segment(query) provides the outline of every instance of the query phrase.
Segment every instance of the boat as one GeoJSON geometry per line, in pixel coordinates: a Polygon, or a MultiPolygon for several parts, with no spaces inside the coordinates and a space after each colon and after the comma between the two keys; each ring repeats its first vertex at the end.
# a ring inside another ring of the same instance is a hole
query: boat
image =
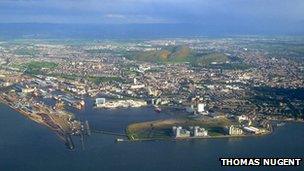
{"type": "Polygon", "coordinates": [[[160,113],[161,112],[161,108],[157,107],[154,109],[155,112],[160,113]]]}
{"type": "Polygon", "coordinates": [[[277,123],[277,125],[278,127],[283,126],[286,124],[283,122],[279,123],[277,123]]]}
{"type": "Polygon", "coordinates": [[[117,137],[116,142],[123,142],[124,140],[125,139],[118,138],[117,137]]]}

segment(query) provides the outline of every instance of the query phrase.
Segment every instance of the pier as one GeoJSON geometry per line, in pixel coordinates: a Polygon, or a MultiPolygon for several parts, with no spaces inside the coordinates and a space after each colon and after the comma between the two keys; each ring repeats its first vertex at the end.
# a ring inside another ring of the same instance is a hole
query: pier
{"type": "Polygon", "coordinates": [[[123,133],[119,133],[105,130],[91,130],[92,133],[104,134],[109,135],[121,136],[122,137],[127,137],[127,135],[123,133]]]}

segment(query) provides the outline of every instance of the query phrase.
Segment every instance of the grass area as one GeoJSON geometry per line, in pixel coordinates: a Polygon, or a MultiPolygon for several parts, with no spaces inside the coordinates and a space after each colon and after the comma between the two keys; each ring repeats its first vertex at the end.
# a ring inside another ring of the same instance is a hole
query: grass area
{"type": "Polygon", "coordinates": [[[137,71],[129,69],[125,68],[127,69],[124,69],[123,73],[125,74],[123,75],[133,76],[137,76],[141,74],[137,71]]]}
{"type": "Polygon", "coordinates": [[[79,78],[79,76],[75,74],[49,74],[48,76],[56,77],[65,79],[70,80],[75,80],[79,78]]]}
{"type": "Polygon", "coordinates": [[[52,69],[57,67],[58,65],[58,64],[54,62],[38,61],[31,61],[27,63],[17,64],[12,65],[12,67],[19,68],[21,70],[25,70],[25,73],[32,75],[42,74],[40,73],[45,69],[52,69]]]}
{"type": "Polygon", "coordinates": [[[15,54],[18,55],[27,56],[31,56],[31,57],[35,56],[38,52],[37,50],[31,47],[27,47],[29,46],[25,47],[19,47],[19,48],[15,50],[15,54]]]}
{"type": "Polygon", "coordinates": [[[162,47],[162,50],[147,51],[145,52],[142,51],[124,52],[122,54],[132,60],[133,60],[158,63],[163,64],[187,63],[191,63],[194,67],[205,67],[217,69],[238,70],[244,70],[252,67],[242,62],[240,58],[228,56],[226,54],[212,51],[207,51],[203,53],[199,53],[193,50],[186,46],[168,46],[166,47],[162,47]],[[232,63],[225,63],[229,61],[232,63]]]}
{"type": "MultiPolygon", "coordinates": [[[[85,79],[97,85],[98,85],[103,82],[120,81],[121,81],[123,80],[119,77],[99,77],[91,76],[87,76],[83,79],[85,79]]],[[[69,80],[76,80],[78,79],[83,77],[75,74],[50,74],[49,76],[57,77],[69,80]]]]}
{"type": "Polygon", "coordinates": [[[86,77],[87,80],[97,85],[98,85],[103,82],[110,82],[115,81],[120,82],[123,80],[119,77],[99,77],[90,76],[86,77]]]}
{"type": "Polygon", "coordinates": [[[225,63],[221,64],[215,64],[206,66],[204,67],[215,69],[231,70],[245,70],[251,68],[252,66],[245,63],[225,63]]]}
{"type": "Polygon", "coordinates": [[[192,61],[196,64],[203,66],[208,66],[212,64],[213,62],[220,63],[226,63],[229,59],[226,54],[220,53],[210,53],[212,54],[208,54],[196,59],[196,60],[192,61]]]}
{"type": "Polygon", "coordinates": [[[203,127],[209,131],[209,135],[214,136],[219,136],[224,134],[223,131],[223,127],[231,125],[232,123],[231,121],[225,118],[216,119],[200,120],[193,119],[187,118],[180,118],[176,119],[159,120],[155,121],[145,122],[131,124],[127,127],[126,131],[128,138],[132,140],[135,139],[155,139],[153,138],[160,139],[170,139],[172,138],[171,134],[173,134],[171,130],[173,126],[183,126],[181,127],[198,126],[203,127]]]}
{"type": "Polygon", "coordinates": [[[293,60],[296,62],[298,62],[303,63],[304,51],[304,46],[303,41],[299,41],[293,40],[295,41],[286,41],[266,42],[259,42],[251,45],[252,48],[265,50],[266,51],[270,54],[268,55],[278,58],[285,58],[293,60]]]}
{"type": "Polygon", "coordinates": [[[243,62],[242,59],[235,57],[228,56],[225,54],[221,53],[217,53],[211,52],[212,53],[201,54],[202,56],[197,55],[192,57],[190,61],[193,67],[202,67],[215,69],[232,70],[245,70],[251,68],[252,66],[243,62]],[[226,62],[230,61],[229,62],[229,63],[226,62]]]}
{"type": "Polygon", "coordinates": [[[180,63],[189,62],[190,58],[193,54],[193,53],[189,47],[185,46],[170,46],[166,47],[162,47],[164,48],[161,50],[150,51],[144,52],[129,52],[125,54],[125,55],[131,59],[141,61],[151,62],[162,63],[180,63]]]}
{"type": "Polygon", "coordinates": [[[223,127],[209,127],[207,128],[208,132],[208,135],[213,136],[220,136],[224,135],[224,132],[223,127]]]}
{"type": "Polygon", "coordinates": [[[50,68],[54,68],[58,66],[58,64],[53,62],[47,62],[43,61],[45,62],[36,61],[32,61],[28,63],[27,62],[25,66],[29,69],[35,69],[50,68]]]}

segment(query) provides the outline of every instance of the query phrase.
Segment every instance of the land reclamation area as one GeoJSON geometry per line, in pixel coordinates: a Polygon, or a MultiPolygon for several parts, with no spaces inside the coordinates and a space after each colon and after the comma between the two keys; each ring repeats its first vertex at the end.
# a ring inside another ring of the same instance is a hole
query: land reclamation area
{"type": "Polygon", "coordinates": [[[168,139],[168,140],[172,139],[172,127],[175,126],[189,127],[192,126],[199,126],[204,128],[208,131],[208,135],[211,137],[218,137],[226,135],[225,130],[224,132],[224,127],[234,124],[233,121],[230,120],[226,118],[201,118],[199,119],[197,118],[181,117],[179,118],[170,119],[151,121],[147,122],[135,123],[129,125],[126,130],[127,135],[130,140],[134,140],[163,139],[168,139]]]}

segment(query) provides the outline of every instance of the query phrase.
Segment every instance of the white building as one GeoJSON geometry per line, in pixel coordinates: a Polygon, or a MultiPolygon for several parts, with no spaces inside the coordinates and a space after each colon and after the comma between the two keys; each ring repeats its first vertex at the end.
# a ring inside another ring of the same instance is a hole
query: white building
{"type": "Polygon", "coordinates": [[[241,116],[237,116],[238,123],[239,122],[245,121],[249,120],[249,117],[245,115],[239,115],[241,116]]]}
{"type": "Polygon", "coordinates": [[[137,79],[135,77],[133,80],[133,84],[136,85],[137,83],[137,79]]]}
{"type": "Polygon", "coordinates": [[[31,93],[35,91],[35,89],[33,88],[23,88],[22,91],[22,93],[31,93]]]}
{"type": "Polygon", "coordinates": [[[206,105],[207,104],[201,103],[199,103],[197,107],[197,112],[200,114],[204,115],[208,115],[208,111],[205,109],[206,105]]]}
{"type": "Polygon", "coordinates": [[[141,85],[133,85],[129,88],[132,89],[140,89],[145,87],[145,85],[143,84],[139,84],[141,85]]]}
{"type": "Polygon", "coordinates": [[[190,131],[187,130],[182,128],[183,127],[178,126],[180,127],[173,126],[172,129],[172,130],[174,134],[175,138],[183,138],[190,137],[190,131]]]}
{"type": "Polygon", "coordinates": [[[203,103],[199,103],[198,106],[198,112],[200,113],[205,112],[205,104],[203,103]]]}
{"type": "Polygon", "coordinates": [[[243,130],[233,125],[231,125],[228,129],[228,131],[227,131],[229,135],[242,135],[243,134],[243,130]]]}
{"type": "Polygon", "coordinates": [[[95,101],[95,103],[97,107],[101,107],[102,105],[106,103],[106,102],[105,98],[96,98],[95,101]]]}
{"type": "Polygon", "coordinates": [[[208,131],[203,128],[198,127],[200,126],[196,126],[194,127],[193,136],[196,137],[201,137],[208,136],[208,131]]]}

